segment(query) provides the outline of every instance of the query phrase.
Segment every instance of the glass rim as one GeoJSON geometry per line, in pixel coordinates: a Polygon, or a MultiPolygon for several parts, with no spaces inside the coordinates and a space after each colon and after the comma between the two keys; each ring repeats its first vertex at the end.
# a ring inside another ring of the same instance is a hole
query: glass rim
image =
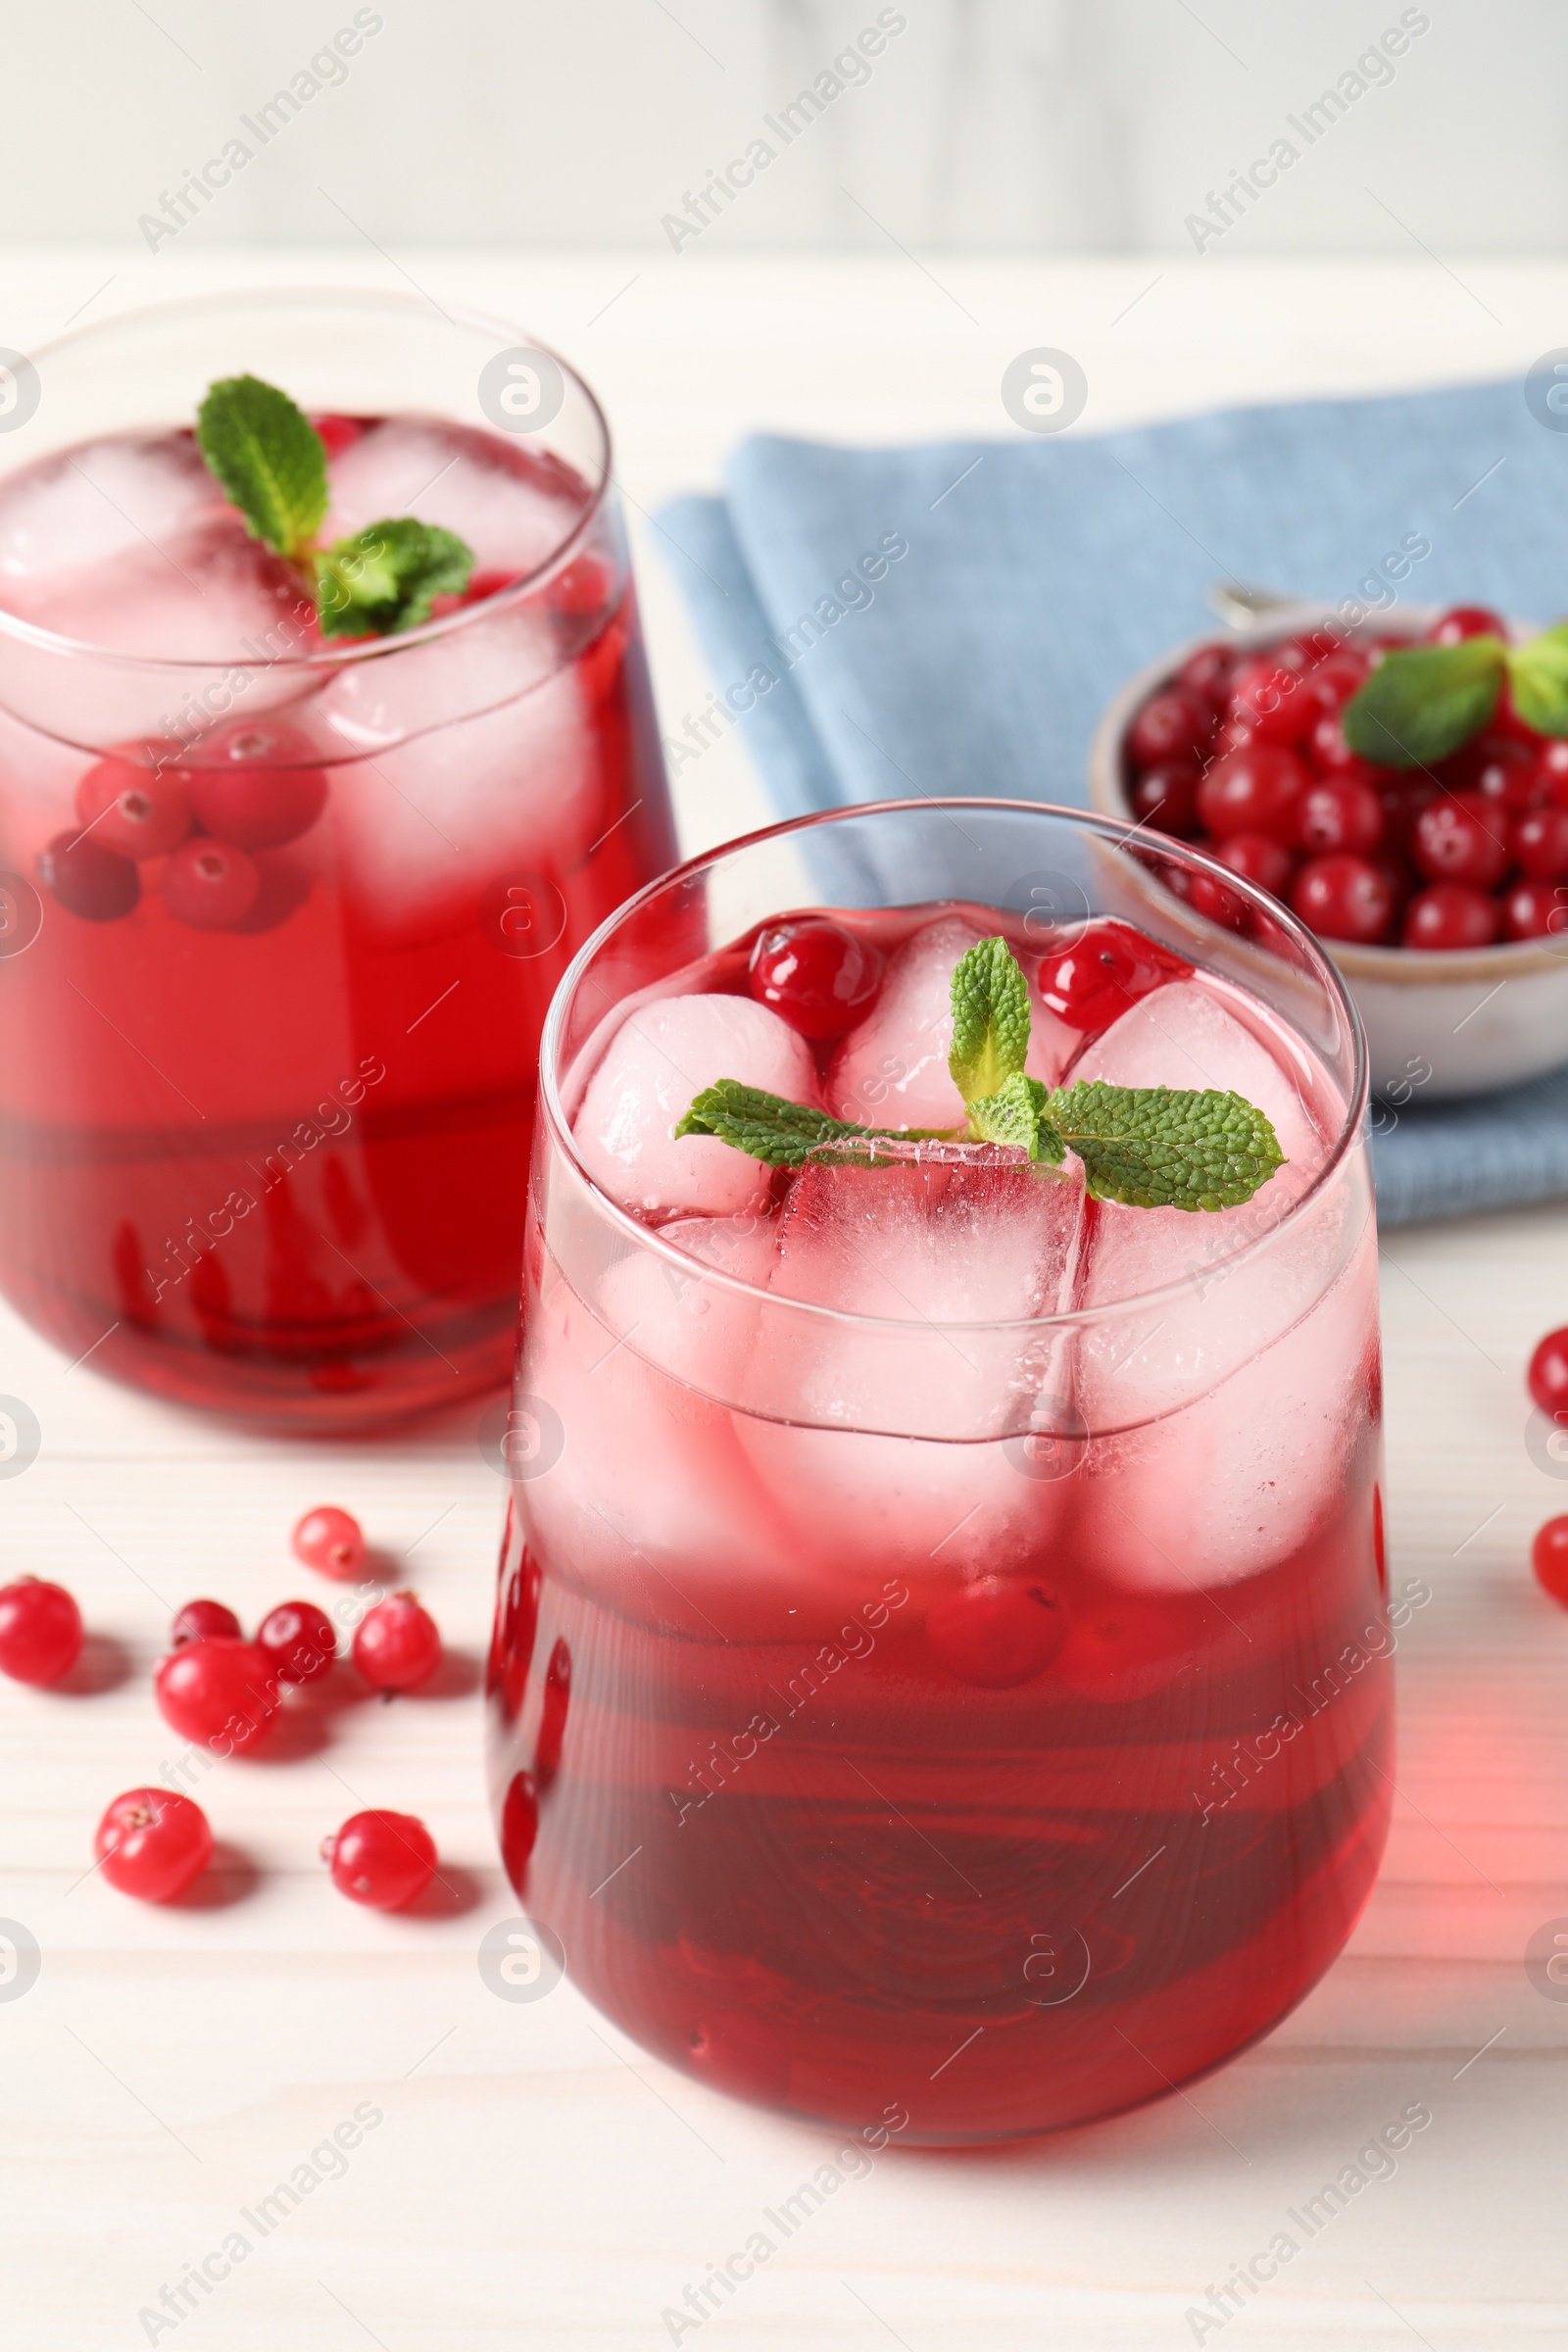
{"type": "Polygon", "coordinates": [[[154,674],[286,670],[304,675],[323,673],[435,641],[490,616],[520,600],[565,563],[601,514],[612,484],[612,441],[606,412],[586,380],[564,356],[513,323],[469,305],[434,306],[428,297],[397,290],[345,286],[279,285],[174,298],[161,303],[141,305],[57,336],[27,356],[34,366],[122,327],[136,327],[198,314],[224,302],[271,309],[302,303],[328,309],[384,307],[410,314],[436,307],[449,324],[498,335],[503,345],[519,341],[551,358],[585,399],[600,444],[600,473],[576,521],[543,561],[477,603],[391,636],[347,641],[340,650],[321,649],[253,661],[137,655],[64,635],[0,608],[0,634],[48,653],[154,674]]]}
{"type": "MultiPolygon", "coordinates": [[[[556,987],[541,1034],[537,1098],[549,1135],[599,1208],[627,1241],[652,1252],[676,1272],[717,1284],[721,1293],[822,1319],[825,1325],[899,1332],[920,1327],[941,1332],[1022,1332],[1095,1324],[1125,1310],[1174,1299],[1192,1287],[1189,1274],[1122,1297],[1034,1317],[955,1321],[874,1315],[768,1291],[679,1250],[606,1193],[579,1156],[560,1094],[558,1065],[565,1015],[593,958],[619,927],[663,893],[735,854],[855,817],[982,808],[1063,819],[1115,844],[1146,837],[1148,820],[1133,824],[1063,805],[995,796],[944,795],[856,803],[760,827],[688,858],[647,884],[609,915],[579,949],[556,987]]],[[[1289,1234],[1315,1204],[1360,1139],[1369,1091],[1369,1066],[1363,1023],[1344,978],[1313,934],[1285,904],[1183,840],[1156,834],[1157,845],[1222,884],[1305,950],[1308,967],[1345,1019],[1353,1050],[1352,1081],[1339,1132],[1315,1177],[1279,1218],[1205,1270],[1209,1282],[1237,1268],[1289,1234]]]]}

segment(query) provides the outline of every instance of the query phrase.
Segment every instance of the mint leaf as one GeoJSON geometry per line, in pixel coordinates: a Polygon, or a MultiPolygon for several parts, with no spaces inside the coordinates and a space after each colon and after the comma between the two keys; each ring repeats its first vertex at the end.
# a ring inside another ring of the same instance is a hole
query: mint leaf
{"type": "Polygon", "coordinates": [[[1048,1114],[1049,1090],[1041,1081],[1016,1072],[994,1095],[968,1104],[968,1133],[975,1139],[1024,1148],[1032,1160],[1059,1163],[1065,1152],[1062,1139],[1048,1114]]]}
{"type": "Polygon", "coordinates": [[[959,960],[953,974],[951,994],[954,1027],[949,1068],[966,1105],[995,1095],[1008,1080],[1023,1069],[1029,1040],[1030,1011],[1027,982],[1005,941],[999,936],[976,943],[959,960]]]}
{"type": "Polygon", "coordinates": [[[1049,1115],[1084,1165],[1088,1190],[1098,1198],[1131,1205],[1214,1210],[1243,1204],[1284,1162],[1271,1121],[1244,1099],[1230,1092],[1120,1088],[1098,1082],[1081,1082],[1049,1095],[1049,1115]]]}
{"type": "Polygon", "coordinates": [[[474,561],[470,550],[458,535],[411,516],[375,522],[313,558],[322,635],[389,633],[416,626],[429,616],[433,598],[441,593],[460,593],[467,584],[474,561]]]}
{"type": "Polygon", "coordinates": [[[1401,768],[1426,765],[1444,760],[1490,720],[1495,709],[1504,673],[1506,650],[1498,637],[1486,633],[1453,646],[1426,646],[1391,651],[1343,710],[1342,720],[1347,743],[1355,754],[1379,765],[1401,768]]]}
{"type": "Polygon", "coordinates": [[[328,493],[324,445],[306,416],[285,393],[249,374],[220,380],[211,385],[197,413],[196,439],[206,464],[244,517],[249,531],[283,557],[294,558],[310,546],[327,509],[328,493]]]}
{"type": "Polygon", "coordinates": [[[1568,735],[1568,623],[1560,623],[1519,647],[1508,648],[1505,656],[1515,710],[1538,732],[1559,736],[1568,735]]]}
{"type": "Polygon", "coordinates": [[[696,1097],[674,1131],[674,1137],[710,1135],[770,1166],[798,1167],[810,1157],[842,1155],[865,1163],[877,1157],[863,1146],[873,1140],[895,1140],[902,1143],[950,1139],[962,1130],[874,1128],[839,1120],[826,1113],[731,1079],[721,1079],[696,1097]]]}

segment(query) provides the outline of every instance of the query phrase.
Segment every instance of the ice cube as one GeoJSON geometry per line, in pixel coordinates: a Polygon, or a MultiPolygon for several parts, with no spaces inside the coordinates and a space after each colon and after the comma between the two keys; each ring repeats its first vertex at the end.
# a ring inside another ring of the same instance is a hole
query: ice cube
{"type": "Polygon", "coordinates": [[[223,511],[223,497],[190,437],[168,436],[101,439],[25,467],[0,486],[0,603],[29,617],[39,617],[35,600],[57,594],[74,578],[167,543],[223,511]]]}
{"type": "Polygon", "coordinates": [[[1071,1073],[1072,1080],[1099,1080],[1129,1088],[1220,1089],[1241,1094],[1271,1119],[1287,1161],[1298,1167],[1320,1165],[1324,1145],[1296,1081],[1254,1034],[1200,981],[1172,982],[1138,1001],[1090,1045],[1071,1073]]]}
{"type": "Polygon", "coordinates": [[[351,444],[330,467],[331,506],[322,530],[327,543],[385,518],[410,514],[457,533],[471,548],[475,571],[526,572],[537,568],[574,528],[587,502],[587,487],[551,459],[478,430],[443,420],[402,416],[377,424],[351,444]]]}
{"type": "Polygon", "coordinates": [[[803,1039],[774,1013],[746,997],[693,994],[657,1000],[632,1010],[614,1034],[588,1084],[572,1129],[578,1152],[590,1175],[622,1206],[648,1213],[693,1210],[718,1217],[745,1214],[765,1197],[770,1176],[761,1163],[711,1137],[674,1138],[673,1130],[696,1095],[725,1076],[805,1103],[819,1102],[815,1068],[803,1039]]]}
{"type": "MultiPolygon", "coordinates": [[[[866,1124],[941,1127],[961,1123],[964,1107],[947,1067],[952,1038],[951,985],[953,970],[964,953],[987,933],[971,920],[956,915],[944,917],[913,935],[893,956],[878,1001],[866,1020],[847,1038],[834,1059],[827,1086],[828,1106],[836,1116],[866,1124]]],[[[1048,1084],[1055,1084],[1078,1043],[1078,1037],[1041,1004],[1031,975],[1031,1031],[1026,1070],[1048,1084]]]]}

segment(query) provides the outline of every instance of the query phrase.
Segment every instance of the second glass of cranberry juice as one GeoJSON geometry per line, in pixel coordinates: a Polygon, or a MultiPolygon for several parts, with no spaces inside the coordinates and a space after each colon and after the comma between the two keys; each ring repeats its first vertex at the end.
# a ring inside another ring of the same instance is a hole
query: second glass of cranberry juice
{"type": "Polygon", "coordinates": [[[1376,1268],[1359,1030],[1336,973],[1304,931],[1246,885],[1254,937],[1216,930],[1179,895],[1207,861],[1076,813],[972,801],[863,808],[755,837],[652,886],[583,950],[546,1024],[507,1526],[489,1684],[497,1825],[512,1881],[589,1996],[654,2052],[729,2091],[845,2126],[961,2143],[1103,2117],[1199,2074],[1279,2021],[1338,1953],[1373,1883],[1388,1820],[1391,1696],[1381,1517],[1376,1268]],[[952,1126],[962,1109],[947,1068],[950,974],[967,947],[1000,932],[1032,984],[1029,1072],[1048,1082],[1233,1089],[1271,1117],[1287,1161],[1246,1205],[1208,1213],[1122,1206],[993,1147],[921,1147],[899,1165],[767,1168],[711,1138],[670,1136],[689,1099],[725,1076],[877,1126],[952,1126]]]}
{"type": "Polygon", "coordinates": [[[528,377],[543,429],[511,431],[512,406],[485,390],[518,332],[404,297],[322,292],[205,300],[114,321],[40,352],[0,446],[0,1288],[62,1349],[167,1396],[288,1428],[357,1427],[448,1401],[503,1379],[511,1356],[538,1038],[551,993],[580,942],[674,854],[666,795],[603,416],[571,370],[535,358],[528,377]],[[189,428],[208,384],[246,371],[280,386],[317,421],[326,447],[331,501],[322,541],[406,514],[457,532],[475,558],[468,588],[404,635],[322,638],[296,573],[248,531],[204,465],[189,428]],[[241,874],[233,905],[223,901],[223,858],[241,874]]]}

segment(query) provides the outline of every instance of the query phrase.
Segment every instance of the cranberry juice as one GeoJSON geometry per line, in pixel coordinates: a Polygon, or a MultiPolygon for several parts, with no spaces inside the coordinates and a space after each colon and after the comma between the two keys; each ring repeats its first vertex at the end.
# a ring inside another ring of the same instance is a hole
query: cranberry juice
{"type": "Polygon", "coordinates": [[[356,1425],[448,1401],[504,1377],[512,1347],[538,1036],[553,988],[581,939],[673,854],[636,609],[616,519],[565,464],[487,432],[421,417],[323,419],[333,500],[326,537],[411,510],[460,532],[476,554],[467,596],[437,600],[435,628],[413,640],[322,641],[295,575],[246,533],[184,432],[103,440],[26,467],[0,487],[0,627],[8,631],[0,706],[0,995],[7,1048],[0,1073],[0,1287],[68,1355],[172,1398],[301,1429],[356,1425]],[[76,641],[69,699],[25,666],[33,642],[76,641]]]}
{"type": "Polygon", "coordinates": [[[593,1040],[562,1084],[573,1149],[541,1135],[490,1695],[500,1840],[518,1897],[560,1936],[574,1981],[644,2046],[721,2089],[848,2128],[902,2106],[913,2138],[948,2144],[1054,2129],[1134,2105],[1199,2074],[1279,2021],[1338,1953],[1375,1879],[1390,1804],[1391,1680],[1381,1514],[1375,1245],[1361,1150],[1331,1162],[1345,1105],[1302,1043],[1258,1002],[1112,921],[1047,944],[993,908],[931,906],[790,918],[679,974],[593,1040]],[[734,1153],[674,1174],[656,1119],[635,1166],[625,1145],[662,1054],[693,1092],[723,1074],[888,1125],[951,1122],[943,990],[957,952],[993,931],[1009,936],[1034,987],[1031,1070],[1126,1084],[1233,1085],[1273,1117],[1288,1163],[1246,1208],[1205,1215],[1123,1208],[1016,1163],[765,1171],[737,1206],[734,1153]],[[585,1170],[651,1230],[643,1251],[587,1189],[585,1170]],[[758,1027],[759,1004],[795,1031],[796,1044],[758,1027]]]}

